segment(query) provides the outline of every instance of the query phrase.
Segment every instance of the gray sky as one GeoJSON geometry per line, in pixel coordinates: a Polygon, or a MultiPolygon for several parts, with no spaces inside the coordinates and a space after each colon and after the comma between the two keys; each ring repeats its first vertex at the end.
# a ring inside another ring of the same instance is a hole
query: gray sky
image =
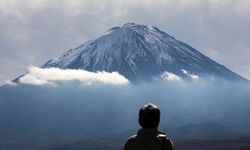
{"type": "Polygon", "coordinates": [[[144,24],[153,25],[173,36],[177,39],[185,42],[211,58],[250,80],[250,0],[0,0],[0,80],[0,84],[7,80],[11,80],[27,71],[27,66],[32,65],[41,65],[50,59],[61,55],[62,53],[83,43],[87,40],[95,38],[101,35],[107,30],[112,27],[122,25],[128,22],[134,22],[140,24],[144,24]]]}

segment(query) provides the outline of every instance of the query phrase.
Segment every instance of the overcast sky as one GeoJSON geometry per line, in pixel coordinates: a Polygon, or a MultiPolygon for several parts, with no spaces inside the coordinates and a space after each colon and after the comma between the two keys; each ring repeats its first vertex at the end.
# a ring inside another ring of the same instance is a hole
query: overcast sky
{"type": "Polygon", "coordinates": [[[64,52],[81,44],[88,40],[98,37],[111,27],[120,26],[128,22],[134,22],[140,24],[144,24],[153,25],[173,36],[177,39],[185,42],[216,61],[224,65],[235,72],[249,79],[250,79],[250,0],[0,0],[0,83],[14,78],[26,72],[29,65],[41,65],[51,58],[58,57],[64,52]]]}

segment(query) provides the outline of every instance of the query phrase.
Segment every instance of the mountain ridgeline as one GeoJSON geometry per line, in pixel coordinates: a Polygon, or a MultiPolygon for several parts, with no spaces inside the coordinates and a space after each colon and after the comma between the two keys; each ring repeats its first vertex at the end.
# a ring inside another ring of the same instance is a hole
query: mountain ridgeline
{"type": "Polygon", "coordinates": [[[110,29],[103,35],[93,41],[89,41],[73,49],[71,49],[58,58],[50,60],[43,65],[44,68],[55,67],[66,69],[66,68],[75,69],[82,69],[94,72],[99,71],[114,72],[118,72],[127,78],[132,81],[139,80],[150,80],[160,76],[166,71],[179,77],[185,79],[190,78],[190,75],[194,75],[200,78],[216,77],[228,80],[237,80],[244,81],[245,79],[239,75],[233,72],[224,66],[219,64],[188,45],[176,39],[155,27],[148,25],[140,25],[133,23],[127,23],[120,27],[115,27],[110,29]]]}

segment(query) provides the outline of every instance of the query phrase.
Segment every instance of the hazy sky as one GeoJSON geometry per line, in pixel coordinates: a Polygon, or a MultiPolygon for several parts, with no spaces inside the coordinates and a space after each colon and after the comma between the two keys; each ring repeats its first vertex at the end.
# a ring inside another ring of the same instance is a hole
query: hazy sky
{"type": "Polygon", "coordinates": [[[0,83],[14,78],[26,72],[29,65],[41,65],[51,58],[57,57],[67,50],[85,42],[86,40],[95,38],[101,35],[107,30],[112,27],[122,25],[128,22],[134,22],[140,24],[144,24],[153,25],[180,40],[190,45],[216,61],[224,65],[230,69],[250,80],[250,0],[0,0],[0,79],[0,83]]]}

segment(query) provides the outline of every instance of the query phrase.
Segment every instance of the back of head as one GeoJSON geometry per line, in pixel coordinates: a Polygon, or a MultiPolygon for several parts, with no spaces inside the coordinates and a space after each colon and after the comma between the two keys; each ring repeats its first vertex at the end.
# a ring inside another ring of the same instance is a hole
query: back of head
{"type": "Polygon", "coordinates": [[[145,105],[141,108],[140,107],[139,116],[139,124],[140,124],[142,128],[157,128],[159,126],[160,118],[160,111],[159,107],[154,104],[150,103],[149,103],[145,105]]]}

